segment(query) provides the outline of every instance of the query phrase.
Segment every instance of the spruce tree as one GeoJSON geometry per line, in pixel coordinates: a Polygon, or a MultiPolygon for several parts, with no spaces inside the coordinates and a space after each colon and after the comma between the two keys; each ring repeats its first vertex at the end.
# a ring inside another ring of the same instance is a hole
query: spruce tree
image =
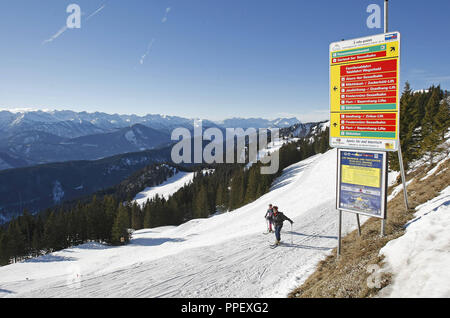
{"type": "Polygon", "coordinates": [[[245,196],[244,203],[249,203],[255,200],[256,198],[257,189],[258,185],[258,173],[256,168],[255,167],[251,167],[249,171],[248,183],[246,188],[246,192],[245,196]]]}
{"type": "Polygon", "coordinates": [[[144,207],[144,222],[143,224],[144,228],[151,228],[152,226],[152,222],[151,209],[150,202],[148,199],[144,207]]]}
{"type": "Polygon", "coordinates": [[[25,255],[26,239],[20,229],[19,225],[17,221],[12,221],[9,225],[7,233],[8,238],[7,239],[7,243],[6,247],[7,253],[16,263],[20,258],[20,257],[25,255]]]}
{"type": "Polygon", "coordinates": [[[231,183],[231,188],[229,206],[231,210],[232,210],[236,209],[240,207],[244,199],[244,181],[243,172],[239,169],[238,168],[233,175],[231,183]]]}
{"type": "Polygon", "coordinates": [[[438,112],[440,100],[439,99],[439,93],[440,89],[432,88],[432,94],[426,105],[425,111],[425,115],[422,121],[422,132],[423,140],[421,145],[422,151],[429,154],[430,161],[430,165],[434,164],[433,163],[434,155],[437,147],[439,143],[439,133],[436,128],[435,119],[436,115],[438,112]]]}
{"type": "Polygon", "coordinates": [[[111,239],[111,244],[118,245],[125,244],[129,242],[129,236],[128,232],[129,224],[129,217],[127,208],[123,203],[119,204],[117,215],[112,228],[111,239]]]}
{"type": "Polygon", "coordinates": [[[7,254],[6,253],[7,248],[6,247],[6,235],[2,227],[0,225],[0,266],[7,265],[9,262],[9,258],[7,254]]]}
{"type": "Polygon", "coordinates": [[[440,104],[438,111],[435,117],[436,129],[437,130],[439,135],[440,135],[440,140],[443,141],[445,137],[445,135],[448,131],[450,126],[450,109],[446,99],[444,99],[440,104]]]}
{"type": "Polygon", "coordinates": [[[208,205],[207,191],[204,185],[202,184],[198,192],[195,197],[194,210],[194,217],[197,218],[205,218],[209,216],[210,212],[209,203],[208,205]]]}
{"type": "Polygon", "coordinates": [[[143,221],[141,217],[141,210],[137,203],[135,201],[132,206],[131,213],[131,228],[135,229],[133,230],[138,230],[142,229],[143,225],[143,221]]]}

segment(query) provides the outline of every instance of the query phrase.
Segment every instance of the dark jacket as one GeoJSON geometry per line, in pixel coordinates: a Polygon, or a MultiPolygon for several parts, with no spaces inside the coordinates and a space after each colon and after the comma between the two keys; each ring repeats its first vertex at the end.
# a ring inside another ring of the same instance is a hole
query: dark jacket
{"type": "Polygon", "coordinates": [[[281,212],[278,212],[276,215],[274,212],[273,216],[272,221],[275,226],[278,226],[282,227],[283,226],[283,222],[287,220],[287,221],[291,222],[292,225],[293,221],[286,216],[281,212]]]}

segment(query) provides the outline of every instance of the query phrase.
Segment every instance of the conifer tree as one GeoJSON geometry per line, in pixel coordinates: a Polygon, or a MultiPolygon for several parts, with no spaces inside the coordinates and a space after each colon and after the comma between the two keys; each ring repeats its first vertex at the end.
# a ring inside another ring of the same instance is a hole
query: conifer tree
{"type": "Polygon", "coordinates": [[[423,152],[428,152],[430,160],[430,165],[434,164],[433,163],[434,153],[436,152],[436,148],[439,143],[439,133],[436,128],[435,121],[436,114],[438,113],[439,105],[440,101],[439,97],[440,93],[439,94],[440,89],[433,87],[431,96],[426,105],[425,110],[425,115],[422,122],[422,130],[423,140],[421,145],[423,152]]]}
{"type": "Polygon", "coordinates": [[[147,201],[144,208],[144,222],[143,224],[144,228],[151,228],[152,226],[152,222],[151,209],[150,202],[148,199],[147,201]]]}
{"type": "Polygon", "coordinates": [[[112,229],[111,238],[112,244],[119,245],[128,243],[129,239],[128,229],[129,227],[129,217],[127,208],[123,203],[119,204],[117,215],[112,229]]]}
{"type": "Polygon", "coordinates": [[[207,192],[205,187],[202,183],[198,192],[195,197],[194,210],[194,217],[197,218],[204,218],[208,217],[210,213],[209,210],[208,200],[207,196],[207,192]]]}
{"type": "Polygon", "coordinates": [[[239,168],[233,175],[231,183],[231,188],[229,206],[231,210],[233,210],[241,206],[242,203],[244,199],[244,180],[242,170],[241,172],[239,168]]]}
{"type": "Polygon", "coordinates": [[[256,198],[257,189],[259,181],[258,178],[258,173],[256,168],[255,167],[251,167],[249,171],[248,183],[246,188],[246,192],[245,196],[244,203],[249,203],[255,200],[256,198]]]}
{"type": "Polygon", "coordinates": [[[12,258],[14,262],[18,261],[19,256],[25,256],[25,237],[21,231],[19,225],[17,221],[12,221],[8,227],[7,236],[8,235],[6,248],[7,252],[12,258]]]}
{"type": "Polygon", "coordinates": [[[440,136],[440,140],[443,141],[445,137],[445,135],[448,131],[450,126],[450,110],[449,105],[446,99],[444,99],[440,104],[438,111],[435,117],[436,128],[440,136]]]}
{"type": "Polygon", "coordinates": [[[226,185],[224,186],[221,181],[217,188],[216,200],[215,205],[216,209],[221,212],[225,211],[226,207],[226,192],[225,194],[226,185]]]}
{"type": "Polygon", "coordinates": [[[132,206],[131,213],[131,228],[135,230],[139,230],[142,229],[143,225],[143,221],[141,217],[141,210],[136,202],[134,202],[132,206]]]}
{"type": "Polygon", "coordinates": [[[9,262],[9,258],[7,254],[6,256],[6,235],[2,227],[0,225],[0,266],[7,265],[9,262]]]}

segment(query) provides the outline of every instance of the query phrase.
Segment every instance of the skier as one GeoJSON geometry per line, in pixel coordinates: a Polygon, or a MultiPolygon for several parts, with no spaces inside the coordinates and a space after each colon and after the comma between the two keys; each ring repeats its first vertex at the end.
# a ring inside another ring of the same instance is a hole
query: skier
{"type": "Polygon", "coordinates": [[[273,209],[272,204],[269,204],[269,207],[265,215],[265,219],[267,220],[268,224],[268,233],[272,233],[273,232],[272,228],[273,216],[273,209]]]}
{"type": "Polygon", "coordinates": [[[278,207],[274,205],[273,210],[273,223],[275,227],[275,232],[276,240],[274,245],[279,245],[281,241],[281,230],[283,226],[283,222],[287,220],[288,221],[292,224],[295,223],[290,219],[284,215],[284,213],[278,211],[278,207]]]}

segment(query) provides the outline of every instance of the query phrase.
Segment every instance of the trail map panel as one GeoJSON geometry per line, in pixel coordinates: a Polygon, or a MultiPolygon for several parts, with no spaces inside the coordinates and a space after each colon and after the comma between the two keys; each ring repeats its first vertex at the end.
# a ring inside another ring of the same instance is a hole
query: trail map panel
{"type": "Polygon", "coordinates": [[[337,205],[337,209],[379,218],[385,218],[386,204],[386,154],[383,152],[356,151],[339,149],[337,205]]]}
{"type": "Polygon", "coordinates": [[[336,148],[364,149],[378,151],[398,151],[400,80],[400,33],[394,32],[369,37],[332,43],[330,47],[330,115],[331,124],[330,131],[330,146],[336,148]]]}

